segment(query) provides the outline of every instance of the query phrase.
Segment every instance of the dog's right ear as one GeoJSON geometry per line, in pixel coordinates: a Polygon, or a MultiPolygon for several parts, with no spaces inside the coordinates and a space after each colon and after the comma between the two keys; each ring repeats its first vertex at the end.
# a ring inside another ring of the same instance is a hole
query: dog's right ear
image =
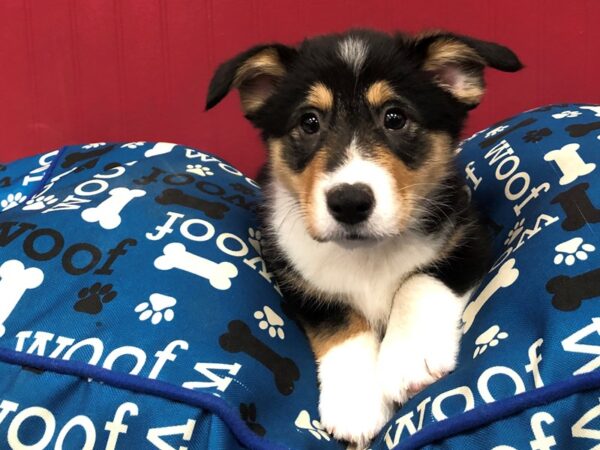
{"type": "Polygon", "coordinates": [[[254,47],[223,63],[214,74],[209,86],[206,104],[206,110],[210,109],[221,101],[232,88],[238,88],[243,110],[247,116],[257,111],[274,91],[281,78],[286,74],[287,70],[297,55],[296,49],[279,44],[261,45],[254,47]]]}

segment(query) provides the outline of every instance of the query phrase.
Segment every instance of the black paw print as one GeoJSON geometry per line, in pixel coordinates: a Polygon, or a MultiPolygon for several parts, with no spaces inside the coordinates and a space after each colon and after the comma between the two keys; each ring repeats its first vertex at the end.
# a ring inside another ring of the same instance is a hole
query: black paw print
{"type": "Polygon", "coordinates": [[[230,186],[235,190],[245,195],[255,195],[255,191],[249,187],[243,184],[239,183],[231,183],[230,186]]]}
{"type": "Polygon", "coordinates": [[[266,430],[263,426],[256,422],[256,407],[254,403],[247,404],[241,403],[239,407],[240,413],[241,418],[252,431],[256,434],[262,437],[266,434],[266,430]]]}
{"type": "Polygon", "coordinates": [[[117,292],[113,291],[113,285],[111,284],[102,285],[101,283],[97,282],[92,285],[92,286],[81,289],[78,294],[79,300],[75,303],[74,308],[75,311],[91,314],[97,314],[102,311],[103,304],[109,303],[117,296],[117,292]]]}
{"type": "Polygon", "coordinates": [[[532,130],[528,131],[523,137],[523,141],[530,143],[536,143],[540,141],[545,137],[550,136],[553,132],[548,128],[540,128],[542,129],[532,130]]]}

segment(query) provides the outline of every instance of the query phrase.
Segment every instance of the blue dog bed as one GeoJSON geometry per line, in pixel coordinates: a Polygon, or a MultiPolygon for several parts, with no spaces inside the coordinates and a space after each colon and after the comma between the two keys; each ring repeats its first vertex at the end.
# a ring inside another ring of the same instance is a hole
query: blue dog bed
{"type": "MultiPolygon", "coordinates": [[[[207,153],[171,143],[134,142],[123,144],[100,143],[68,147],[0,167],[0,440],[2,448],[57,449],[133,448],[138,449],[343,449],[323,429],[318,421],[315,365],[306,338],[287,311],[274,279],[261,258],[261,238],[254,213],[261,194],[254,182],[229,164],[207,153]]],[[[600,246],[596,231],[600,222],[600,184],[594,181],[600,160],[600,106],[554,105],[524,113],[479,133],[464,142],[458,157],[474,199],[488,216],[495,235],[496,261],[463,315],[463,341],[457,370],[409,400],[373,442],[371,449],[447,448],[452,449],[588,449],[599,444],[600,328],[600,246]]]]}

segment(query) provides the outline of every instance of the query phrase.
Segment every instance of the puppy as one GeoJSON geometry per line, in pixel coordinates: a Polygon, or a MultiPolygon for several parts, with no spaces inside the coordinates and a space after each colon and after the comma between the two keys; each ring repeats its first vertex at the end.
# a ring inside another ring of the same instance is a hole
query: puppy
{"type": "Polygon", "coordinates": [[[455,167],[453,157],[468,111],[478,105],[484,93],[484,67],[510,72],[523,68],[514,52],[497,44],[444,32],[433,32],[415,36],[355,30],[342,34],[328,35],[305,40],[298,48],[275,44],[255,46],[221,65],[210,83],[206,109],[216,106],[233,87],[239,90],[244,115],[260,130],[268,151],[268,162],[263,170],[264,210],[262,215],[265,259],[277,277],[287,302],[293,305],[309,339],[317,361],[320,390],[319,410],[322,424],[336,437],[364,447],[391,417],[394,403],[401,403],[455,368],[460,339],[459,322],[467,299],[486,271],[490,243],[486,230],[471,207],[464,178],[455,167]]]}

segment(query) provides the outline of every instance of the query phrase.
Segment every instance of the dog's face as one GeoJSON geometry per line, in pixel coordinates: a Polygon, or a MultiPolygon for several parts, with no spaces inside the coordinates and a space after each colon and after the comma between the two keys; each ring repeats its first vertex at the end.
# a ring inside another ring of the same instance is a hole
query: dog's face
{"type": "Polygon", "coordinates": [[[277,44],[254,47],[222,65],[215,74],[209,89],[207,108],[214,106],[234,87],[239,90],[243,109],[248,119],[260,129],[269,151],[270,177],[293,196],[302,214],[307,230],[315,240],[379,239],[400,234],[406,229],[419,226],[419,221],[435,205],[434,196],[452,171],[453,151],[468,111],[479,103],[484,91],[483,68],[489,66],[506,71],[515,71],[522,67],[516,56],[507,48],[491,43],[445,33],[432,33],[419,37],[395,36],[369,31],[351,31],[344,34],[319,37],[304,41],[298,49],[277,44]]]}

